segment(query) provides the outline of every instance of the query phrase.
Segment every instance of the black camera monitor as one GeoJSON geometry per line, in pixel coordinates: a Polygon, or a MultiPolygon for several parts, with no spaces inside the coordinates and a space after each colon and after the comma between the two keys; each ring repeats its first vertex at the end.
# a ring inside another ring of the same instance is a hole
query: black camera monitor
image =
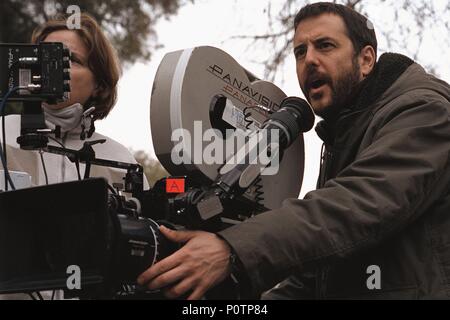
{"type": "Polygon", "coordinates": [[[41,43],[36,45],[30,44],[0,44],[0,100],[6,95],[9,90],[15,87],[27,87],[29,90],[19,90],[9,98],[13,101],[47,101],[53,104],[69,99],[68,93],[70,90],[70,60],[71,52],[61,43],[41,43]]]}
{"type": "Polygon", "coordinates": [[[0,293],[8,293],[29,292],[54,289],[67,289],[67,282],[75,268],[79,268],[81,279],[81,288],[103,283],[106,275],[106,267],[110,262],[110,239],[115,237],[109,233],[116,228],[110,228],[113,220],[109,219],[107,206],[108,196],[107,182],[103,179],[92,179],[43,187],[39,187],[10,192],[0,193],[0,293]]]}

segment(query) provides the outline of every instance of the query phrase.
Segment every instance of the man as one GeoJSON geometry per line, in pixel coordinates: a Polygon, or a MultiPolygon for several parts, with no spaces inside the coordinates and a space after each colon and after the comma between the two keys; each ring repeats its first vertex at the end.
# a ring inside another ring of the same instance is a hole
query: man
{"type": "Polygon", "coordinates": [[[185,244],[180,250],[150,268],[139,277],[138,282],[152,288],[163,288],[169,298],[187,294],[189,299],[197,299],[234,271],[256,295],[281,282],[265,298],[450,298],[450,121],[450,86],[428,74],[418,65],[406,57],[395,54],[383,54],[376,63],[377,40],[372,25],[362,16],[349,8],[331,3],[316,3],[305,7],[295,17],[294,53],[296,58],[298,79],[302,90],[317,115],[324,119],[316,128],[325,145],[317,191],[309,192],[303,200],[287,199],[282,208],[264,213],[217,234],[202,232],[178,232],[161,229],[168,238],[185,244]],[[237,270],[230,258],[237,258],[237,270]]]}

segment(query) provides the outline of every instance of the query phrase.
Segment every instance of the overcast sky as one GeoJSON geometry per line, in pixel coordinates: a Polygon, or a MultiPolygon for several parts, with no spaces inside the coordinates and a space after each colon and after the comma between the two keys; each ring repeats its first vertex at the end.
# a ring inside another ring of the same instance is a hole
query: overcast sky
{"type": "MultiPolygon", "coordinates": [[[[259,77],[263,75],[263,66],[251,61],[264,59],[266,52],[262,51],[245,52],[246,46],[244,42],[227,41],[231,36],[241,34],[252,34],[265,33],[267,26],[265,10],[268,1],[254,0],[246,1],[196,0],[194,5],[189,4],[181,8],[177,16],[172,17],[169,21],[163,20],[158,23],[156,29],[159,40],[163,47],[154,53],[151,61],[147,63],[138,63],[125,69],[124,74],[120,82],[118,103],[108,118],[100,122],[96,125],[99,132],[107,135],[134,150],[143,150],[154,156],[150,130],[150,98],[153,81],[158,65],[166,53],[183,49],[205,45],[214,46],[220,48],[228,53],[247,69],[259,77]]],[[[301,195],[315,188],[318,170],[321,143],[313,130],[305,135],[305,146],[306,159],[304,180],[301,195]]],[[[434,34],[424,40],[420,58],[423,63],[432,63],[438,66],[440,74],[445,81],[450,82],[450,64],[448,56],[444,56],[437,48],[439,41],[434,34]]],[[[287,95],[303,97],[297,82],[293,57],[290,57],[275,82],[287,95]],[[279,79],[284,78],[283,83],[279,79]]],[[[375,7],[370,18],[374,24],[376,30],[393,21],[393,17],[387,12],[377,13],[375,7]]],[[[276,13],[276,7],[284,2],[279,0],[271,0],[272,10],[276,13]]],[[[442,30],[442,37],[449,37],[449,30],[442,30]]],[[[379,38],[381,54],[386,45],[379,38]]],[[[443,4],[448,1],[435,0],[443,4]]],[[[406,45],[413,47],[413,43],[406,45]]]]}

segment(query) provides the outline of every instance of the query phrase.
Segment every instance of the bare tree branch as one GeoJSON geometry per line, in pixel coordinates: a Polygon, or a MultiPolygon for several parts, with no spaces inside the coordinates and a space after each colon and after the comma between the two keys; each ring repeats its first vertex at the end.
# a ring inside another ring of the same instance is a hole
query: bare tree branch
{"type": "MultiPolygon", "coordinates": [[[[382,0],[376,3],[365,0],[334,0],[333,2],[343,4],[369,17],[371,21],[377,28],[379,43],[383,43],[379,51],[398,51],[410,56],[415,60],[422,63],[429,71],[435,73],[439,68],[433,63],[420,61],[424,48],[425,39],[432,34],[431,38],[436,39],[435,34],[439,29],[447,30],[447,35],[438,37],[436,48],[442,50],[442,57],[450,47],[449,27],[450,23],[450,2],[438,10],[435,9],[436,0],[382,0]],[[393,21],[386,21],[385,16],[393,14],[393,21]],[[377,15],[372,12],[383,12],[377,15]]],[[[310,2],[306,0],[287,0],[275,16],[273,15],[274,7],[270,2],[266,10],[268,22],[267,33],[251,35],[235,35],[228,40],[233,41],[250,41],[251,46],[259,45],[272,53],[268,58],[259,62],[264,65],[264,74],[269,79],[274,79],[279,69],[284,63],[287,56],[291,54],[291,50],[294,31],[293,26],[293,20],[299,9],[310,2]]]]}

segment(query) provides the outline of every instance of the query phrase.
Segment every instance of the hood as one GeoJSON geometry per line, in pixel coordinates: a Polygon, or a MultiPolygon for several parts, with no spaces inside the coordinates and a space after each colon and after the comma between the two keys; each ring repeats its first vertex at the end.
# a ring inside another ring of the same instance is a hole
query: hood
{"type": "Polygon", "coordinates": [[[422,89],[430,90],[441,96],[446,100],[450,102],[450,85],[444,81],[428,73],[417,63],[414,63],[408,67],[402,75],[382,94],[379,100],[382,105],[410,91],[422,89]]]}
{"type": "Polygon", "coordinates": [[[354,99],[348,106],[342,109],[336,118],[328,121],[322,120],[316,127],[316,131],[321,139],[330,144],[334,139],[334,128],[337,121],[346,114],[359,110],[363,110],[376,104],[380,106],[384,105],[407,92],[419,89],[425,89],[433,91],[440,95],[445,99],[450,102],[450,86],[445,82],[426,72],[421,66],[405,56],[393,53],[384,53],[380,58],[371,74],[363,81],[360,84],[354,99]]]}

